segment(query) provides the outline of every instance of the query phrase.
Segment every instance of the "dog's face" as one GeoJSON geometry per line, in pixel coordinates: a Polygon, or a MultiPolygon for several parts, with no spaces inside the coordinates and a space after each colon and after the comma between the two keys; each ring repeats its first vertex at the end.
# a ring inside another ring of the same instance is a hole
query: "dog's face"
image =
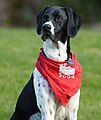
{"type": "Polygon", "coordinates": [[[54,7],[46,7],[43,11],[42,10],[39,14],[37,18],[37,32],[41,37],[43,40],[50,39],[51,39],[51,40],[56,42],[60,40],[62,43],[66,43],[65,42],[68,36],[73,37],[76,35],[81,25],[82,21],[81,17],[75,12],[71,9],[69,8],[65,8],[57,6],[52,6],[54,7]]]}
{"type": "Polygon", "coordinates": [[[44,13],[42,17],[42,21],[41,34],[41,38],[44,40],[48,38],[49,38],[54,41],[56,41],[60,39],[59,36],[60,38],[63,30],[64,32],[65,26],[63,25],[66,25],[67,17],[65,11],[58,7],[57,8],[55,7],[51,7],[47,9],[44,13]]]}

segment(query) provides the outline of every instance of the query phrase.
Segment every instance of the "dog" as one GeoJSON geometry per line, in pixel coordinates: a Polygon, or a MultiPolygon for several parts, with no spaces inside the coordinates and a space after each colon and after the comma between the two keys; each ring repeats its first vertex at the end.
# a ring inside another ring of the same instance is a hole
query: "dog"
{"type": "Polygon", "coordinates": [[[66,8],[58,6],[50,6],[48,7],[47,7],[38,14],[37,19],[37,32],[40,36],[43,41],[43,46],[40,50],[40,53],[34,70],[29,81],[26,86],[25,86],[18,99],[15,110],[10,120],[77,120],[77,113],[79,105],[80,89],[82,73],[82,69],[78,61],[77,61],[75,56],[70,49],[70,38],[71,38],[75,37],[81,26],[82,22],[82,18],[80,15],[70,8],[66,8]],[[73,87],[69,87],[70,84],[73,87]]]}

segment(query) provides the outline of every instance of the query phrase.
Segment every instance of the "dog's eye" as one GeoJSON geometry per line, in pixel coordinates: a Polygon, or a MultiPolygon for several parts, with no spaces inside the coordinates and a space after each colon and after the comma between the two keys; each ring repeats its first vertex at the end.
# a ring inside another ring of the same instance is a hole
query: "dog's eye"
{"type": "Polygon", "coordinates": [[[63,17],[61,16],[60,15],[59,20],[63,20],[63,17]]]}
{"type": "Polygon", "coordinates": [[[57,22],[61,22],[63,19],[63,17],[61,16],[57,16],[56,19],[57,22]]]}
{"type": "Polygon", "coordinates": [[[43,18],[43,22],[47,22],[48,20],[48,15],[44,15],[46,16],[43,16],[42,20],[43,18]]]}

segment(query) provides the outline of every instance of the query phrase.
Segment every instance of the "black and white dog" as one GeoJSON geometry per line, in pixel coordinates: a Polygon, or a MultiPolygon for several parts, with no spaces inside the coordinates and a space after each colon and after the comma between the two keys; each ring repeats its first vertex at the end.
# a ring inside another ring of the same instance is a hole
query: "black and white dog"
{"type": "MultiPolygon", "coordinates": [[[[12,116],[10,120],[77,120],[77,114],[79,103],[80,89],[77,90],[77,91],[70,99],[64,107],[61,102],[57,97],[54,92],[51,86],[44,76],[42,75],[36,67],[33,73],[32,74],[31,78],[23,90],[18,99],[15,111],[12,116]]],[[[68,64],[75,64],[75,63],[72,59],[70,49],[70,37],[75,37],[81,25],[82,21],[81,16],[74,11],[70,8],[66,8],[57,6],[53,6],[51,7],[47,7],[42,11],[39,14],[37,18],[37,31],[38,35],[40,35],[44,42],[43,45],[42,52],[45,57],[50,60],[61,62],[67,61],[68,64]]]]}

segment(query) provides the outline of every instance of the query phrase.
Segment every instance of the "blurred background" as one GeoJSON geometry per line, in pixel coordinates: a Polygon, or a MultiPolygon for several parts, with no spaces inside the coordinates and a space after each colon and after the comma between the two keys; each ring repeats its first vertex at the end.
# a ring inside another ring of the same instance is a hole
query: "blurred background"
{"type": "Polygon", "coordinates": [[[101,19],[101,0],[0,0],[0,26],[22,26],[29,27],[36,26],[36,17],[40,10],[49,5],[59,5],[64,7],[68,7],[68,6],[80,13],[83,17],[84,21],[84,24],[89,25],[95,25],[95,24],[99,26],[101,19]]]}

